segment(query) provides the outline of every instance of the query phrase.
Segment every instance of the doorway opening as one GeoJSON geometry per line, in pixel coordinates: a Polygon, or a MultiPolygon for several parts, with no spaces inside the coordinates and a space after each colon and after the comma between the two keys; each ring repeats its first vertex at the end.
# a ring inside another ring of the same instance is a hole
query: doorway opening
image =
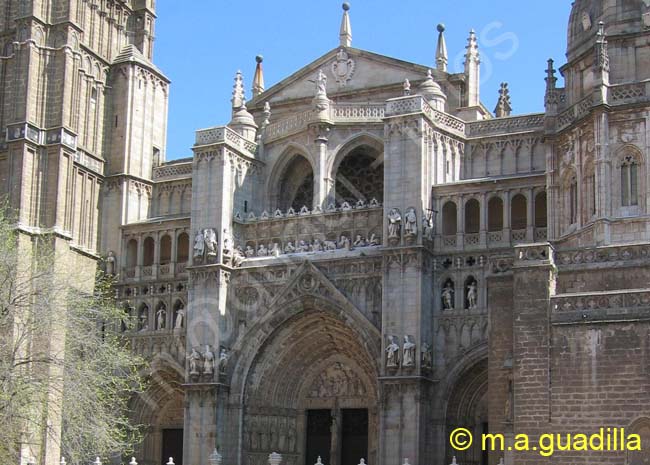
{"type": "Polygon", "coordinates": [[[168,462],[170,457],[173,458],[176,465],[183,465],[183,429],[163,429],[162,433],[162,460],[161,465],[166,465],[168,462]]]}

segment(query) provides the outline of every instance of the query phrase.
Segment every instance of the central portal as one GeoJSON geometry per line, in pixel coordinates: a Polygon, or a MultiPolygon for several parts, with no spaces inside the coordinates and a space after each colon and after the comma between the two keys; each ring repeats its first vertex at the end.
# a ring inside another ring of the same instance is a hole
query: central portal
{"type": "Polygon", "coordinates": [[[325,465],[358,465],[361,459],[368,460],[368,409],[353,409],[331,410],[319,409],[307,411],[307,429],[305,461],[305,465],[315,465],[319,456],[325,465]]]}

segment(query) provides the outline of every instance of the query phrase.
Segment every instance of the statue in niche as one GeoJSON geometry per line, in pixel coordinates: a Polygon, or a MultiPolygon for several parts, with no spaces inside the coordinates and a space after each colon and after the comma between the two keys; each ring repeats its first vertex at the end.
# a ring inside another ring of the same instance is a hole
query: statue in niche
{"type": "Polygon", "coordinates": [[[222,374],[226,374],[228,361],[229,357],[228,351],[224,348],[222,348],[220,352],[219,361],[219,373],[222,374]]]}
{"type": "Polygon", "coordinates": [[[411,367],[415,366],[415,354],[416,344],[412,341],[412,337],[408,335],[404,335],[403,358],[403,367],[411,367]]]}
{"type": "Polygon", "coordinates": [[[399,240],[401,232],[401,223],[402,219],[401,214],[398,209],[394,208],[389,212],[388,218],[389,221],[388,228],[389,239],[395,239],[399,240]]]}
{"type": "Polygon", "coordinates": [[[474,279],[474,281],[470,282],[467,288],[467,294],[466,298],[467,298],[468,309],[473,310],[477,308],[477,283],[474,279]]]}
{"type": "Polygon", "coordinates": [[[244,253],[239,245],[234,249],[233,258],[233,267],[237,267],[241,266],[242,263],[245,258],[244,253]]]}
{"type": "Polygon", "coordinates": [[[327,84],[327,76],[323,72],[321,68],[318,73],[315,81],[316,89],[316,97],[322,97],[327,98],[326,86],[327,84]]]}
{"type": "Polygon", "coordinates": [[[417,217],[415,209],[411,207],[406,211],[405,216],[405,237],[412,237],[417,236],[417,217]]]}
{"type": "Polygon", "coordinates": [[[175,322],[175,329],[179,329],[183,328],[184,321],[185,311],[183,307],[179,307],[176,311],[175,322]]]}
{"type": "Polygon", "coordinates": [[[422,367],[429,368],[433,367],[432,366],[432,352],[431,348],[428,343],[424,343],[422,344],[421,355],[421,363],[422,367]]]}
{"type": "Polygon", "coordinates": [[[166,311],[164,307],[160,307],[156,313],[156,329],[159,330],[165,329],[166,317],[166,311]]]}
{"type": "Polygon", "coordinates": [[[339,248],[347,250],[351,250],[351,243],[348,237],[344,235],[342,235],[339,240],[338,247],[339,248]]]}
{"type": "Polygon", "coordinates": [[[354,247],[366,247],[367,245],[367,243],[365,239],[362,235],[358,234],[357,233],[354,243],[353,242],[354,247]]]}
{"type": "Polygon", "coordinates": [[[453,282],[450,280],[448,280],[445,285],[442,291],[443,310],[451,310],[455,308],[454,301],[454,291],[453,282]]]}
{"type": "Polygon", "coordinates": [[[231,245],[230,240],[225,229],[224,228],[223,237],[223,246],[222,251],[224,256],[230,256],[231,254],[231,245]]]}
{"type": "Polygon", "coordinates": [[[190,375],[199,375],[199,365],[202,359],[200,353],[194,347],[189,355],[188,355],[190,375]]]}
{"type": "Polygon", "coordinates": [[[370,238],[368,244],[368,245],[372,246],[376,246],[380,245],[380,239],[373,233],[370,238]]]}
{"type": "Polygon", "coordinates": [[[115,265],[116,259],[114,253],[111,251],[109,251],[105,260],[106,274],[106,275],[110,276],[114,276],[115,274],[115,265]]]}
{"type": "Polygon", "coordinates": [[[386,363],[386,368],[397,368],[399,365],[399,355],[400,347],[397,341],[397,336],[389,336],[389,343],[386,349],[387,356],[386,363]]]}
{"type": "Polygon", "coordinates": [[[333,251],[337,249],[337,246],[336,242],[327,240],[324,243],[324,247],[326,251],[333,251]]]}
{"type": "Polygon", "coordinates": [[[267,247],[263,244],[260,244],[258,248],[257,255],[259,257],[264,257],[268,256],[268,251],[267,247]]]}
{"type": "Polygon", "coordinates": [[[251,258],[255,256],[255,251],[252,247],[251,245],[247,245],[246,248],[245,252],[245,256],[248,258],[251,258]]]}
{"type": "Polygon", "coordinates": [[[313,243],[310,247],[311,251],[318,252],[322,252],[323,250],[323,245],[319,238],[315,239],[313,243]]]}
{"type": "Polygon", "coordinates": [[[278,257],[281,255],[281,251],[278,243],[273,243],[273,244],[272,248],[270,252],[272,256],[277,258],[278,257]]]}
{"type": "Polygon", "coordinates": [[[304,240],[300,240],[298,246],[297,251],[300,253],[308,252],[309,250],[309,246],[304,240]]]}
{"type": "Polygon", "coordinates": [[[288,241],[284,251],[287,254],[295,253],[295,249],[296,250],[292,242],[293,241],[288,241]]]}
{"type": "Polygon", "coordinates": [[[206,349],[203,355],[203,374],[208,376],[213,374],[215,361],[215,356],[211,350],[209,345],[206,345],[206,349]]]}
{"type": "Polygon", "coordinates": [[[193,255],[196,262],[200,263],[203,259],[205,251],[205,244],[204,235],[201,231],[197,231],[194,242],[193,251],[194,251],[193,255]]]}
{"type": "Polygon", "coordinates": [[[206,254],[208,258],[216,258],[217,254],[217,246],[218,246],[216,234],[214,229],[205,229],[204,232],[205,246],[206,254]]]}
{"type": "Polygon", "coordinates": [[[142,331],[148,331],[149,329],[149,319],[148,310],[145,308],[141,310],[139,318],[139,330],[142,331]]]}
{"type": "Polygon", "coordinates": [[[409,80],[407,79],[406,78],[403,82],[403,95],[405,96],[409,96],[411,93],[411,85],[409,80]]]}
{"type": "Polygon", "coordinates": [[[423,215],[423,237],[429,240],[433,240],[435,233],[435,229],[433,221],[432,215],[423,215]]]}

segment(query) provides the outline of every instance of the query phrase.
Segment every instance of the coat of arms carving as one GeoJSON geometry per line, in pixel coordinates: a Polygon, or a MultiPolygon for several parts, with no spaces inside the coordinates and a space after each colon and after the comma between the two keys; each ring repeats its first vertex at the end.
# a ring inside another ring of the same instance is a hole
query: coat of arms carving
{"type": "Polygon", "coordinates": [[[350,58],[346,51],[341,48],[337,54],[337,59],[333,62],[331,67],[332,73],[336,81],[341,87],[346,86],[347,82],[351,79],[354,73],[356,64],[354,60],[350,58]]]}

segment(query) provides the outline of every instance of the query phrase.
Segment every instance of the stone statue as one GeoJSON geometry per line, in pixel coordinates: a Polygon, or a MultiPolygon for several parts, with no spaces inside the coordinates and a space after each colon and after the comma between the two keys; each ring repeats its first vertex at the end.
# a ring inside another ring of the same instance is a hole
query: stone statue
{"type": "Polygon", "coordinates": [[[454,291],[452,281],[448,281],[442,291],[443,310],[449,310],[454,309],[454,291]]]}
{"type": "Polygon", "coordinates": [[[183,328],[184,321],[185,311],[183,307],[179,307],[176,311],[175,322],[175,329],[179,329],[183,328]]]}
{"type": "Polygon", "coordinates": [[[160,307],[157,312],[156,315],[156,329],[159,330],[165,329],[166,311],[163,307],[160,307]]]}
{"type": "Polygon", "coordinates": [[[304,240],[300,240],[299,244],[298,245],[297,252],[301,253],[308,252],[309,250],[309,246],[304,240]]]}
{"type": "Polygon", "coordinates": [[[421,363],[422,367],[429,368],[433,367],[432,366],[432,352],[431,348],[428,343],[424,343],[422,344],[421,353],[421,363]]]}
{"type": "Polygon", "coordinates": [[[233,258],[233,267],[237,267],[241,266],[242,263],[245,258],[244,254],[240,246],[238,246],[234,249],[233,258]]]}
{"type": "Polygon", "coordinates": [[[351,250],[351,241],[344,235],[342,235],[339,241],[338,246],[339,248],[347,250],[351,250]]]}
{"type": "Polygon", "coordinates": [[[263,244],[260,244],[258,248],[257,255],[259,257],[264,257],[268,256],[268,251],[267,247],[263,244]]]}
{"type": "Polygon", "coordinates": [[[337,249],[337,245],[336,242],[327,240],[324,243],[324,247],[326,251],[332,251],[337,249]]]}
{"type": "Polygon", "coordinates": [[[203,375],[212,375],[213,373],[215,361],[215,357],[208,344],[203,355],[203,375]]]}
{"type": "Polygon", "coordinates": [[[193,248],[194,252],[193,254],[195,261],[201,262],[203,260],[205,251],[205,242],[203,233],[198,230],[195,236],[194,244],[193,248]]]}
{"type": "Polygon", "coordinates": [[[389,239],[400,239],[401,229],[401,224],[402,218],[400,213],[398,209],[394,208],[390,212],[388,216],[389,223],[388,228],[389,239]]]}
{"type": "Polygon", "coordinates": [[[423,215],[423,237],[429,240],[433,240],[435,233],[434,227],[433,220],[430,216],[423,215]]]}
{"type": "Polygon", "coordinates": [[[357,234],[354,243],[353,242],[354,247],[363,247],[367,246],[367,243],[365,239],[362,235],[357,234]]]}
{"type": "Polygon", "coordinates": [[[403,367],[411,367],[415,366],[415,352],[416,344],[412,340],[411,336],[404,336],[403,357],[403,367]]]}
{"type": "Polygon", "coordinates": [[[407,79],[406,78],[403,82],[403,95],[406,96],[410,95],[411,91],[411,85],[409,80],[407,79]]]}
{"type": "Polygon", "coordinates": [[[221,374],[225,374],[227,370],[227,365],[229,357],[228,351],[224,348],[222,348],[220,352],[219,361],[219,373],[221,374]]]}
{"type": "Polygon", "coordinates": [[[208,258],[215,258],[217,255],[217,246],[218,246],[216,234],[214,229],[205,229],[204,232],[205,247],[208,258]]]}
{"type": "Polygon", "coordinates": [[[246,248],[245,252],[245,256],[248,258],[251,258],[255,256],[255,251],[252,247],[251,245],[247,245],[246,248]]]}
{"type": "Polygon", "coordinates": [[[368,245],[372,246],[376,246],[380,245],[380,240],[381,239],[377,238],[376,234],[372,233],[368,243],[368,245]]]}
{"type": "Polygon", "coordinates": [[[472,281],[468,286],[467,291],[467,297],[468,309],[472,310],[476,308],[477,306],[477,285],[476,281],[472,281]]]}
{"type": "Polygon", "coordinates": [[[397,336],[389,336],[389,343],[386,349],[387,356],[386,361],[386,368],[397,368],[399,365],[399,352],[400,348],[397,342],[397,336]]]}
{"type": "Polygon", "coordinates": [[[199,364],[201,361],[201,354],[195,349],[197,348],[193,348],[192,351],[188,357],[189,363],[190,376],[191,375],[199,375],[199,364]]]}
{"type": "Polygon", "coordinates": [[[113,276],[115,275],[115,263],[116,261],[114,253],[111,251],[109,251],[105,260],[106,271],[106,275],[113,276]]]}
{"type": "Polygon", "coordinates": [[[224,230],[223,239],[223,246],[222,251],[224,256],[230,256],[231,254],[231,247],[230,240],[226,232],[226,230],[224,230]]]}
{"type": "Polygon", "coordinates": [[[414,208],[411,207],[406,211],[405,216],[405,237],[412,237],[417,236],[417,216],[414,208]]]}
{"type": "Polygon", "coordinates": [[[295,248],[292,242],[293,241],[288,241],[284,251],[288,254],[294,253],[296,249],[295,248]]]}
{"type": "Polygon", "coordinates": [[[310,248],[311,248],[311,250],[315,252],[319,252],[323,251],[323,245],[320,239],[315,239],[313,243],[310,248]]]}
{"type": "Polygon", "coordinates": [[[147,309],[142,309],[139,318],[139,323],[140,331],[148,331],[149,329],[149,320],[148,313],[147,309]]]}
{"type": "Polygon", "coordinates": [[[318,73],[315,81],[316,87],[316,97],[327,97],[326,87],[327,85],[327,76],[323,72],[321,68],[318,73]]]}
{"type": "Polygon", "coordinates": [[[278,257],[281,255],[281,251],[278,243],[273,243],[272,248],[270,251],[270,253],[272,256],[277,258],[278,257]]]}

